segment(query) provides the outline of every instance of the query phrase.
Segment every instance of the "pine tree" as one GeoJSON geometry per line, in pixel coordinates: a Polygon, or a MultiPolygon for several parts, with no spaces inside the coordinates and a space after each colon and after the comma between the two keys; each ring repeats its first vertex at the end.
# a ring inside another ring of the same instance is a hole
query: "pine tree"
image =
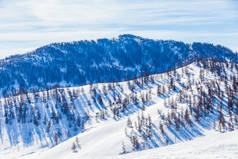
{"type": "Polygon", "coordinates": [[[59,141],[59,137],[58,134],[55,134],[55,138],[54,136],[55,140],[55,145],[58,145],[59,141]]]}
{"type": "Polygon", "coordinates": [[[75,143],[74,141],[71,148],[73,152],[77,152],[77,148],[75,143]]]}
{"type": "Polygon", "coordinates": [[[158,85],[157,90],[157,96],[160,96],[161,94],[161,87],[162,86],[158,85]]]}
{"type": "Polygon", "coordinates": [[[139,149],[140,146],[137,136],[132,136],[131,142],[132,142],[133,149],[134,151],[139,149]]]}
{"type": "Polygon", "coordinates": [[[122,150],[121,154],[123,154],[127,153],[126,148],[124,142],[122,142],[122,150]]]}
{"type": "Polygon", "coordinates": [[[162,134],[163,136],[164,134],[164,130],[163,125],[164,124],[160,123],[159,127],[162,134]]]}
{"type": "Polygon", "coordinates": [[[132,122],[130,118],[128,118],[127,122],[127,126],[130,128],[132,128],[132,122]]]}

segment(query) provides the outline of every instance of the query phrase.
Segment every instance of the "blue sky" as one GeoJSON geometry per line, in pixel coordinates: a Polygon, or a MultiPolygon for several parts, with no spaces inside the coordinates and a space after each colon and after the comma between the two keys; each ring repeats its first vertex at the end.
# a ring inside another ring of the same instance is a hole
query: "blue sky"
{"type": "Polygon", "coordinates": [[[55,42],[72,41],[84,39],[94,39],[106,37],[109,38],[116,37],[120,34],[129,33],[149,38],[160,39],[170,39],[188,42],[198,41],[224,45],[238,52],[238,0],[39,0],[0,0],[0,58],[19,53],[24,53],[35,49],[43,45],[55,42]]]}

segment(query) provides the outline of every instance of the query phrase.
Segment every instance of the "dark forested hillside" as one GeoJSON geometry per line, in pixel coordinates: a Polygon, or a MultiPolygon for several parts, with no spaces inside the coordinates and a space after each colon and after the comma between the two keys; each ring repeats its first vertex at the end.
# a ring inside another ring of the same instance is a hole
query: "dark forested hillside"
{"type": "Polygon", "coordinates": [[[185,64],[190,63],[201,57],[210,57],[222,60],[226,59],[237,62],[238,60],[237,54],[226,48],[221,46],[215,46],[211,44],[203,43],[199,43],[187,44],[182,42],[146,39],[132,35],[122,35],[114,39],[100,39],[96,41],[82,41],[67,43],[54,43],[40,48],[28,54],[12,56],[6,59],[0,60],[0,92],[2,96],[12,95],[24,92],[31,92],[49,89],[55,86],[63,87],[68,86],[77,86],[92,83],[105,82],[122,81],[145,75],[163,72],[185,64]]]}

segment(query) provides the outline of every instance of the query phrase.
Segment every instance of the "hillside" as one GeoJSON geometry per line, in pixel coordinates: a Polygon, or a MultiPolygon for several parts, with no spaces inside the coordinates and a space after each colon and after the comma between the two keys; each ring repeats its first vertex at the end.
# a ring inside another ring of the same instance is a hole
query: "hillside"
{"type": "Polygon", "coordinates": [[[220,60],[230,60],[234,62],[238,61],[237,55],[230,50],[219,45],[215,46],[211,44],[203,43],[198,43],[188,44],[176,41],[153,40],[126,34],[128,35],[122,35],[117,38],[111,39],[99,39],[95,41],[82,41],[67,43],[55,43],[41,47],[27,54],[12,56],[6,59],[0,60],[0,96],[5,97],[28,92],[35,92],[48,90],[56,86],[59,87],[65,87],[80,86],[88,84],[106,82],[117,82],[129,80],[146,75],[161,73],[193,62],[202,57],[207,58],[211,57],[220,60]]]}
{"type": "MultiPolygon", "coordinates": [[[[144,156],[150,155],[150,151],[143,151],[150,149],[159,148],[158,151],[165,155],[172,145],[172,150],[175,149],[174,156],[176,156],[176,150],[180,151],[179,144],[188,147],[186,142],[192,140],[196,140],[188,143],[195,145],[199,144],[194,142],[201,140],[205,146],[204,139],[212,142],[221,136],[225,136],[225,146],[229,147],[233,145],[232,149],[238,145],[230,143],[226,134],[220,135],[221,132],[235,131],[229,134],[237,133],[238,119],[238,64],[229,60],[222,61],[215,58],[200,58],[194,62],[177,69],[173,69],[164,73],[145,76],[128,81],[92,84],[78,87],[73,87],[61,88],[57,87],[44,91],[34,93],[24,92],[22,94],[5,98],[1,98],[0,121],[1,128],[0,135],[2,143],[0,150],[0,156],[11,158],[48,158],[57,155],[63,159],[68,158],[114,158],[134,158],[133,154],[144,156]],[[210,133],[214,133],[218,136],[212,140],[210,133]]],[[[214,145],[215,149],[221,152],[225,152],[219,149],[223,141],[218,141],[218,148],[214,145]]],[[[151,155],[157,156],[156,150],[153,150],[151,155]]],[[[199,152],[210,152],[200,148],[199,152]]],[[[196,149],[191,149],[192,153],[196,153],[196,149]]],[[[189,154],[189,149],[184,155],[189,154]]],[[[237,154],[232,153],[233,156],[237,154]]]]}

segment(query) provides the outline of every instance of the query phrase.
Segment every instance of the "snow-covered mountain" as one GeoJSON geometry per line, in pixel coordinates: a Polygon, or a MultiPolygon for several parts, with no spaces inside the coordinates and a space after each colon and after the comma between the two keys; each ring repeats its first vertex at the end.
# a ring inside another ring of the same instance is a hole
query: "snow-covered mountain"
{"type": "MultiPolygon", "coordinates": [[[[227,57],[223,54],[214,53],[214,58],[195,58],[193,63],[186,62],[184,66],[179,68],[175,67],[166,72],[144,76],[131,80],[120,82],[99,83],[73,87],[60,88],[55,85],[52,89],[31,93],[23,90],[19,95],[2,98],[0,102],[0,136],[1,140],[0,151],[0,158],[13,158],[42,159],[55,157],[64,159],[69,158],[160,158],[179,157],[175,155],[184,151],[181,147],[187,148],[184,154],[184,158],[196,157],[201,158],[215,158],[212,152],[220,154],[228,152],[220,158],[236,158],[238,143],[234,140],[237,138],[238,116],[238,70],[237,55],[230,53],[227,57]],[[204,148],[194,149],[189,146],[204,145],[204,148]],[[219,141],[215,142],[218,138],[224,138],[219,141]],[[169,156],[170,150],[175,151],[169,156]]],[[[127,35],[111,41],[119,41],[123,39],[139,42],[137,37],[127,35]]],[[[159,43],[152,40],[142,39],[154,43],[159,43]]],[[[185,55],[178,53],[178,58],[185,55]]],[[[194,53],[187,57],[195,57],[194,53]]],[[[213,49],[217,47],[210,45],[213,49]]]]}
{"type": "Polygon", "coordinates": [[[219,45],[215,46],[211,44],[201,43],[186,44],[182,42],[146,39],[141,37],[126,34],[114,39],[99,39],[95,41],[82,41],[67,43],[54,43],[40,48],[27,54],[12,56],[6,59],[0,60],[0,96],[5,97],[21,93],[42,91],[53,88],[55,86],[62,87],[77,86],[81,86],[86,84],[102,82],[117,82],[134,79],[136,77],[140,77],[151,74],[160,73],[191,63],[202,57],[211,57],[221,60],[228,59],[235,62],[238,61],[237,55],[230,50],[219,45]]]}

